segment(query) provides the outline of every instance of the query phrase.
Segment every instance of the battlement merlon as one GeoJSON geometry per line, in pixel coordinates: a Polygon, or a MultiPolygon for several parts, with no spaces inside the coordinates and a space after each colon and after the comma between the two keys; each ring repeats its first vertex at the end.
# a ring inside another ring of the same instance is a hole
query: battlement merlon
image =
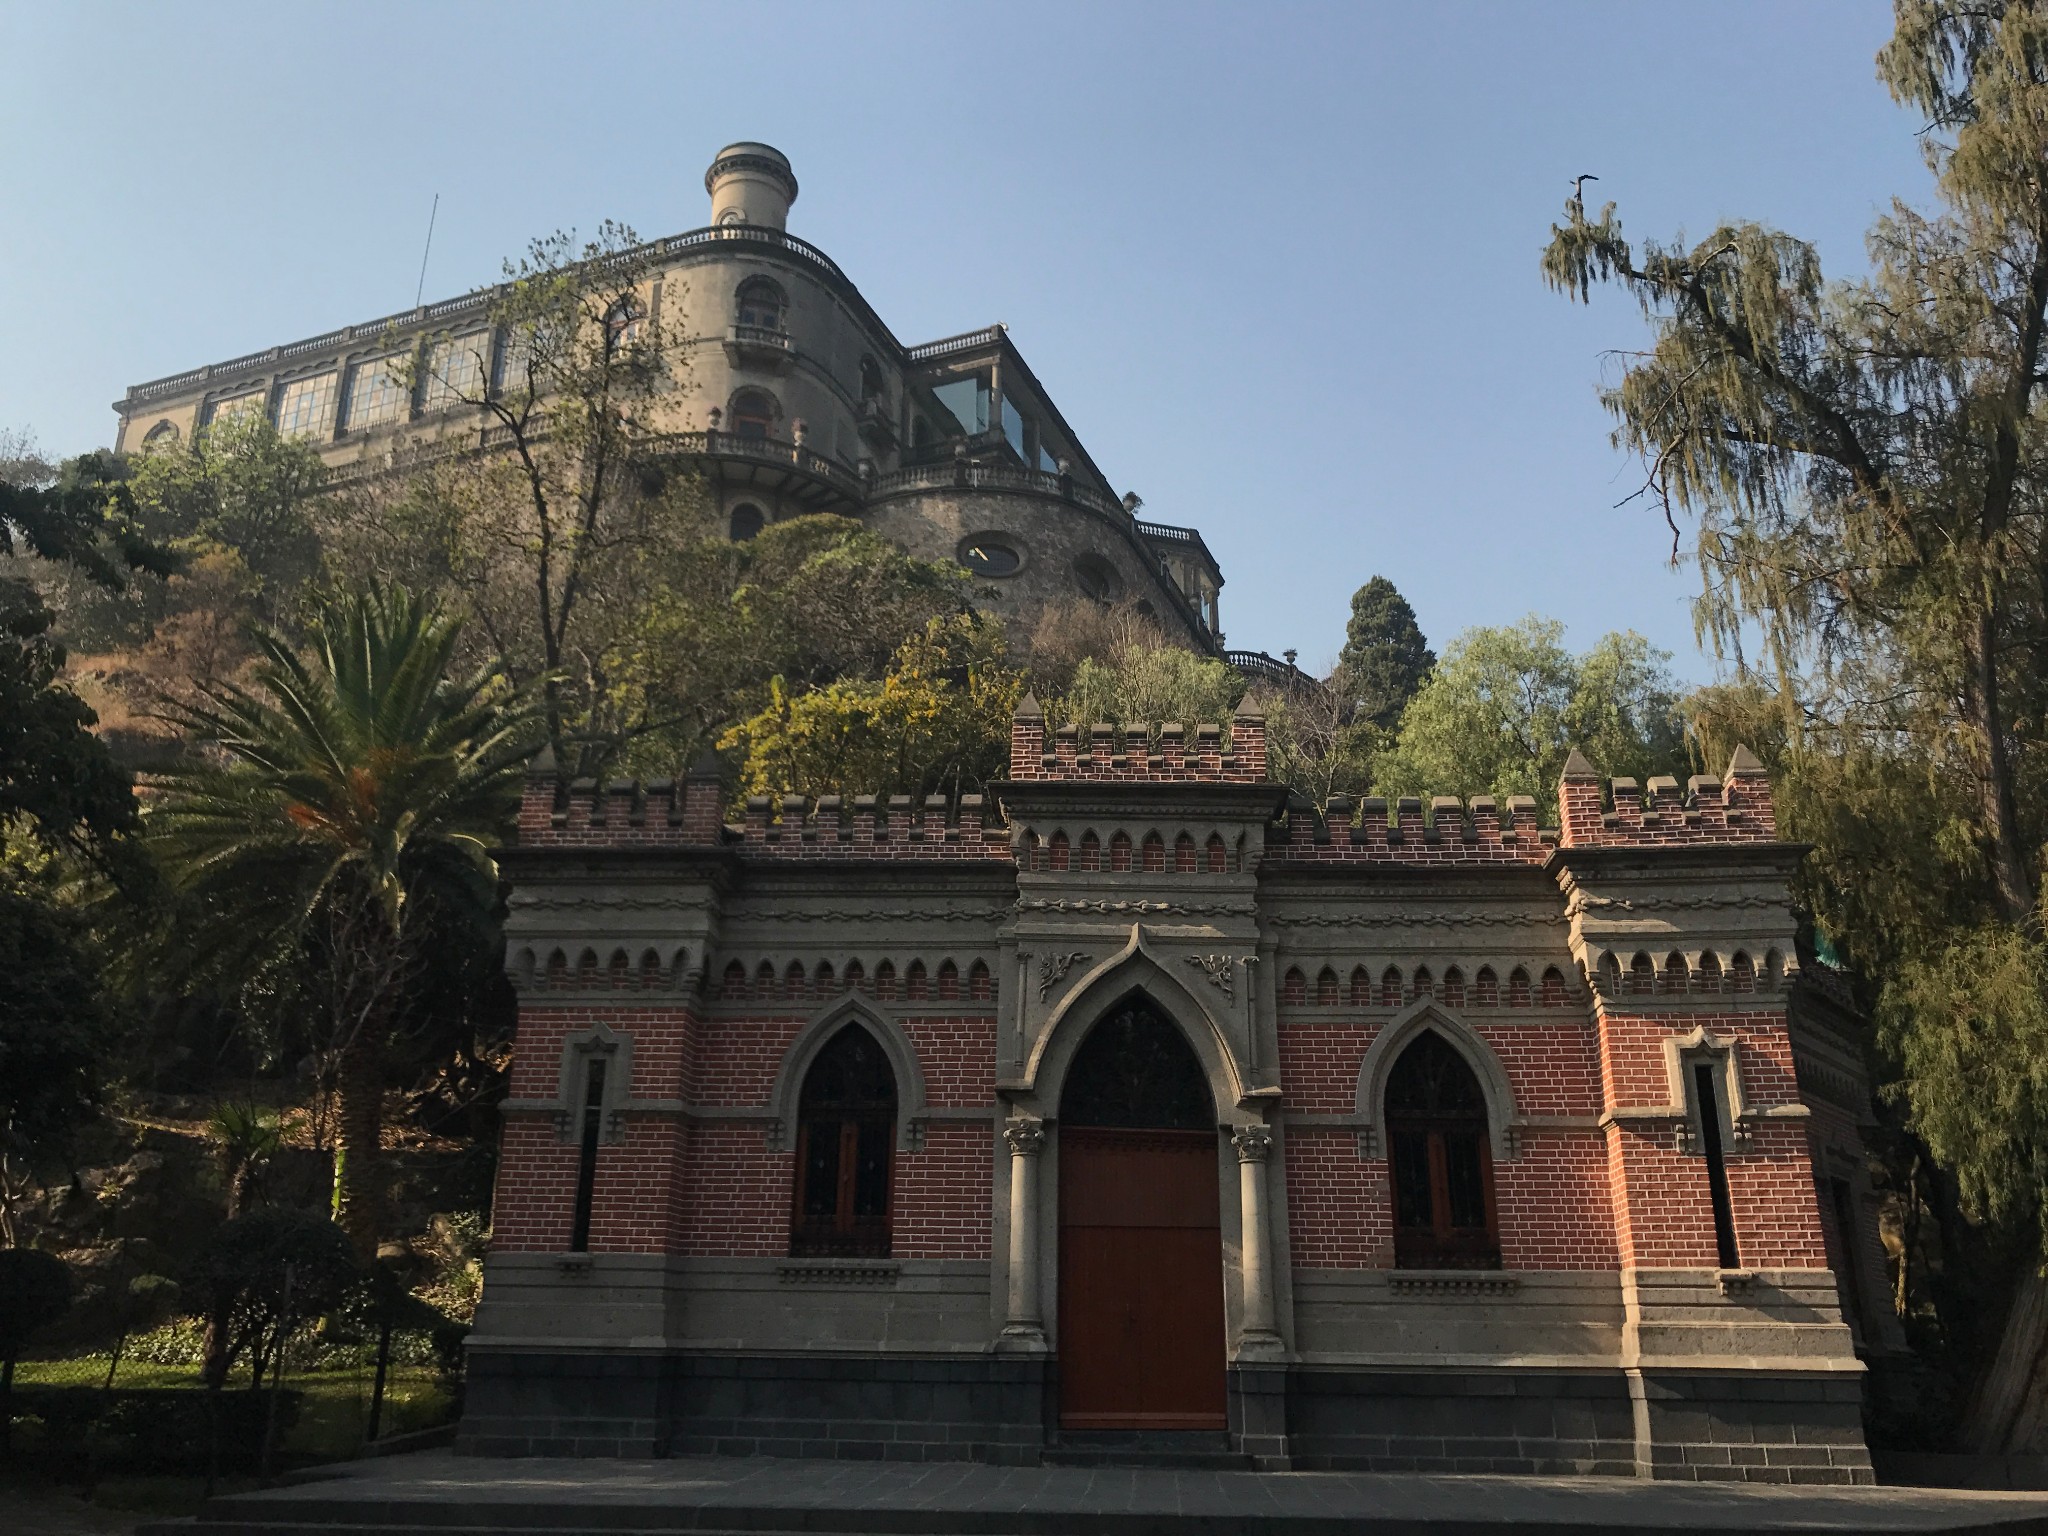
{"type": "Polygon", "coordinates": [[[1657,776],[1640,786],[1633,778],[1613,778],[1604,793],[1597,771],[1576,748],[1569,755],[1559,785],[1560,847],[1689,845],[1776,842],[1778,838],[1771,784],[1762,763],[1744,746],[1736,746],[1724,777],[1691,776],[1682,792],[1675,777],[1657,776]]]}
{"type": "Polygon", "coordinates": [[[1012,722],[1009,780],[1014,783],[1054,780],[1133,783],[1260,784],[1268,781],[1265,716],[1249,704],[1241,705],[1229,723],[1228,738],[1217,723],[1200,723],[1191,729],[1183,723],[1093,723],[1085,729],[1073,723],[1048,733],[1043,707],[1028,693],[1018,706],[1012,722]]]}

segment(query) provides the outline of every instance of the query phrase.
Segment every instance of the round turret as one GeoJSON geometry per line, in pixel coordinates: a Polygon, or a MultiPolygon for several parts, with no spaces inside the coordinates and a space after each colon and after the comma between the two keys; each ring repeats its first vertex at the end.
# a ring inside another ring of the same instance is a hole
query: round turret
{"type": "Polygon", "coordinates": [[[780,231],[786,228],[788,209],[798,195],[798,184],[786,157],[770,145],[752,141],[740,141],[720,150],[706,174],[705,185],[712,198],[711,221],[714,225],[740,223],[763,225],[780,231]]]}

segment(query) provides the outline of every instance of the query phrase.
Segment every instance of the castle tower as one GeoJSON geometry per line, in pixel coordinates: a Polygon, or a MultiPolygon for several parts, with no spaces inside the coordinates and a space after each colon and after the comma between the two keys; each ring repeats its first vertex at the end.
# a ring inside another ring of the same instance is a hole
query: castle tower
{"type": "Polygon", "coordinates": [[[742,223],[769,227],[779,231],[786,229],[788,211],[798,194],[798,184],[787,157],[770,145],[752,141],[738,141],[720,150],[707,171],[704,185],[712,200],[711,223],[715,226],[742,223]]]}

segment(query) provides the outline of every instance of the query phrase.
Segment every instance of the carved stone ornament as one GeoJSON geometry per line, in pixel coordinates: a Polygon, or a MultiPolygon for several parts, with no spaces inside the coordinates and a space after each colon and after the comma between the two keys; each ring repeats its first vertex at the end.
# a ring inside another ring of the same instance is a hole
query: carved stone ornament
{"type": "Polygon", "coordinates": [[[1232,1132],[1232,1142],[1242,1163],[1263,1163],[1269,1160],[1273,1146],[1273,1134],[1270,1127],[1260,1124],[1236,1127],[1232,1132]]]}
{"type": "Polygon", "coordinates": [[[1187,963],[1200,969],[1211,983],[1220,990],[1226,1001],[1234,1001],[1234,973],[1237,962],[1235,957],[1226,954],[1188,955],[1187,963]]]}
{"type": "Polygon", "coordinates": [[[1011,1122],[1005,1127],[1004,1137],[1014,1157],[1035,1157],[1043,1151],[1046,1135],[1042,1121],[1026,1119],[1011,1122]]]}
{"type": "Polygon", "coordinates": [[[1043,954],[1039,960],[1039,1001],[1044,1002],[1053,988],[1064,980],[1075,963],[1091,957],[1078,951],[1064,954],[1043,954]]]}

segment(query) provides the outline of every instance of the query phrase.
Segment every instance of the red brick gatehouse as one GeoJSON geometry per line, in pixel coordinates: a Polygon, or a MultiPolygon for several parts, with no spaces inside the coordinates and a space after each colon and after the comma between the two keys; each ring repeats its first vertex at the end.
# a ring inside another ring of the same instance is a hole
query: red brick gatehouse
{"type": "Polygon", "coordinates": [[[1253,1465],[1869,1481],[1859,1416],[1860,1354],[1893,1346],[1874,1211],[1857,1138],[1869,1097],[1852,1022],[1828,976],[1799,963],[1788,883],[1803,850],[1777,839],[1769,782],[1745,751],[1722,778],[1602,782],[1574,753],[1550,830],[1529,798],[1297,802],[1266,778],[1264,722],[1053,732],[1029,699],[1014,722],[1009,778],[983,799],[750,801],[743,826],[723,826],[717,780],[529,786],[513,851],[508,960],[522,1003],[485,1293],[472,1340],[463,1446],[480,1453],[641,1454],[711,1451],[1016,1461],[1191,1445],[1253,1465]]]}

